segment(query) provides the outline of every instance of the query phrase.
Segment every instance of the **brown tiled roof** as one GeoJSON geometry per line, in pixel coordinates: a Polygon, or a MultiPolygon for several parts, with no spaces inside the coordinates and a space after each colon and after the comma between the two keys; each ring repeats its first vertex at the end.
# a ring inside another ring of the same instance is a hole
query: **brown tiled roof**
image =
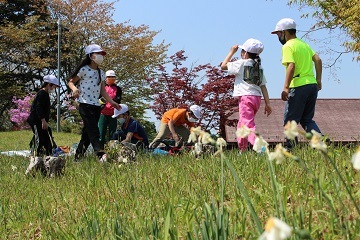
{"type": "MultiPolygon", "coordinates": [[[[322,132],[324,134],[329,137],[332,142],[356,142],[360,140],[360,99],[318,99],[317,102],[314,119],[322,132]]],[[[285,102],[280,99],[270,99],[270,103],[272,107],[272,113],[268,118],[264,113],[264,103],[263,101],[260,108],[255,118],[256,128],[263,138],[270,143],[284,142],[283,125],[283,118],[285,102]]],[[[226,140],[228,143],[236,142],[236,137],[235,135],[236,127],[225,126],[226,140]]],[[[234,114],[228,119],[238,119],[238,109],[234,108],[234,114]]],[[[298,140],[302,141],[305,140],[301,138],[298,140]]]]}

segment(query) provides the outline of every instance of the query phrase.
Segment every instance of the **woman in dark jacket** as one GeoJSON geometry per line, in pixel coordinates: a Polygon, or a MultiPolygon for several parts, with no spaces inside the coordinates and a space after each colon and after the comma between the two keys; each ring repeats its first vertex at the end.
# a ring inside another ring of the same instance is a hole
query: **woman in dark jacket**
{"type": "Polygon", "coordinates": [[[53,75],[47,75],[43,77],[44,82],[36,96],[32,104],[30,114],[27,120],[32,129],[34,136],[32,143],[36,156],[48,155],[52,155],[52,150],[53,146],[50,138],[51,130],[48,124],[50,116],[50,98],[49,93],[54,92],[55,88],[60,86],[59,80],[53,75]]]}

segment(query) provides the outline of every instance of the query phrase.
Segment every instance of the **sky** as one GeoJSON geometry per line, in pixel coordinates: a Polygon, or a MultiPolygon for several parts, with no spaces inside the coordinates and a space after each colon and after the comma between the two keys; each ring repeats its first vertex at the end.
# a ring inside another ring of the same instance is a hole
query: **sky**
{"type": "MultiPolygon", "coordinates": [[[[164,40],[166,44],[171,44],[166,55],[170,56],[183,49],[188,57],[187,63],[196,65],[209,63],[214,66],[218,66],[224,59],[232,45],[244,43],[249,38],[256,38],[264,44],[264,50],[261,55],[264,71],[267,81],[267,86],[270,98],[280,98],[285,76],[285,69],[281,63],[281,45],[276,36],[269,33],[274,30],[277,22],[281,19],[287,17],[294,19],[297,24],[298,35],[300,39],[308,29],[315,23],[314,19],[307,19],[301,18],[302,12],[296,7],[290,8],[284,0],[230,0],[226,1],[204,0],[184,0],[180,1],[162,0],[120,0],[114,4],[115,10],[113,18],[116,23],[128,21],[130,25],[137,26],[143,24],[149,26],[150,30],[161,31],[154,40],[155,44],[164,40]]],[[[323,68],[322,89],[319,93],[318,98],[358,98],[360,86],[360,66],[358,62],[351,60],[355,56],[351,54],[344,54],[337,66],[336,73],[338,79],[334,79],[329,68],[323,68]]],[[[335,50],[341,51],[340,42],[327,42],[329,32],[314,32],[311,37],[318,42],[314,43],[306,40],[322,59],[325,64],[330,56],[324,54],[324,47],[329,46],[335,50]]],[[[240,50],[234,55],[239,57],[240,50]]],[[[107,0],[104,2],[112,2],[111,0],[107,0]]]]}

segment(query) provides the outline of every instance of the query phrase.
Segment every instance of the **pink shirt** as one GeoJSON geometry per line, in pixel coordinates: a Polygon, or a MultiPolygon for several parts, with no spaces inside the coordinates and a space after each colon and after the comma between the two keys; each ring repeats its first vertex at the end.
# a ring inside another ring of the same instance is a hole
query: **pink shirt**
{"type": "MultiPolygon", "coordinates": [[[[114,109],[109,102],[106,102],[105,107],[102,109],[101,114],[108,116],[112,116],[114,113],[114,109]]],[[[105,88],[106,91],[111,98],[114,99],[116,95],[117,89],[116,85],[115,84],[110,86],[108,85],[106,85],[105,88]]]]}

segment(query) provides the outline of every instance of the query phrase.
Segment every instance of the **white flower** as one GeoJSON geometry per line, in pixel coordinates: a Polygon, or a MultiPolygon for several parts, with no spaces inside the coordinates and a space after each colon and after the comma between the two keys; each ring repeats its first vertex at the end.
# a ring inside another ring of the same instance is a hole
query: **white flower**
{"type": "Polygon", "coordinates": [[[292,121],[288,121],[286,125],[284,127],[284,133],[286,137],[287,138],[291,140],[295,140],[295,139],[298,135],[299,134],[297,126],[297,124],[294,120],[292,121]]]}
{"type": "Polygon", "coordinates": [[[213,140],[210,134],[206,132],[202,132],[199,138],[200,138],[199,140],[199,142],[201,138],[201,143],[205,145],[211,143],[213,144],[216,143],[214,139],[213,140]]]}
{"type": "Polygon", "coordinates": [[[196,128],[192,127],[191,126],[189,138],[188,141],[188,143],[195,142],[197,141],[197,136],[199,136],[200,135],[202,131],[201,132],[201,128],[200,126],[196,128]]]}
{"type": "Polygon", "coordinates": [[[285,158],[284,152],[288,151],[280,144],[277,144],[275,148],[275,151],[270,153],[269,156],[269,160],[272,161],[276,159],[276,164],[279,164],[283,162],[285,158]]]}
{"type": "Polygon", "coordinates": [[[196,156],[197,154],[197,156],[201,154],[203,152],[202,149],[202,144],[200,143],[195,143],[194,146],[194,152],[196,156]]]}
{"type": "Polygon", "coordinates": [[[227,145],[226,141],[222,138],[221,137],[217,139],[216,144],[218,148],[222,149],[227,146],[227,145]]]}
{"type": "Polygon", "coordinates": [[[265,226],[265,232],[257,239],[260,240],[265,240],[263,239],[270,240],[281,240],[286,239],[290,237],[292,233],[292,228],[284,222],[277,218],[273,217],[269,219],[268,220],[265,226]]]}
{"type": "Polygon", "coordinates": [[[265,151],[265,149],[267,149],[268,144],[261,136],[257,136],[254,143],[253,148],[253,150],[257,152],[257,153],[261,153],[265,151]]]}
{"type": "Polygon", "coordinates": [[[13,165],[11,165],[11,167],[12,171],[16,171],[17,169],[17,167],[13,165]]]}
{"type": "Polygon", "coordinates": [[[360,147],[359,147],[352,157],[352,160],[351,161],[355,170],[360,170],[360,147]]]}
{"type": "Polygon", "coordinates": [[[119,155],[117,161],[120,163],[128,163],[128,158],[120,156],[119,155]]]}
{"type": "Polygon", "coordinates": [[[311,132],[313,135],[309,143],[311,147],[319,150],[325,152],[327,152],[327,145],[322,140],[322,135],[314,130],[311,130],[311,132]]]}
{"type": "Polygon", "coordinates": [[[251,132],[251,131],[247,126],[243,125],[241,127],[237,129],[236,134],[237,137],[244,138],[248,137],[251,132]]]}

